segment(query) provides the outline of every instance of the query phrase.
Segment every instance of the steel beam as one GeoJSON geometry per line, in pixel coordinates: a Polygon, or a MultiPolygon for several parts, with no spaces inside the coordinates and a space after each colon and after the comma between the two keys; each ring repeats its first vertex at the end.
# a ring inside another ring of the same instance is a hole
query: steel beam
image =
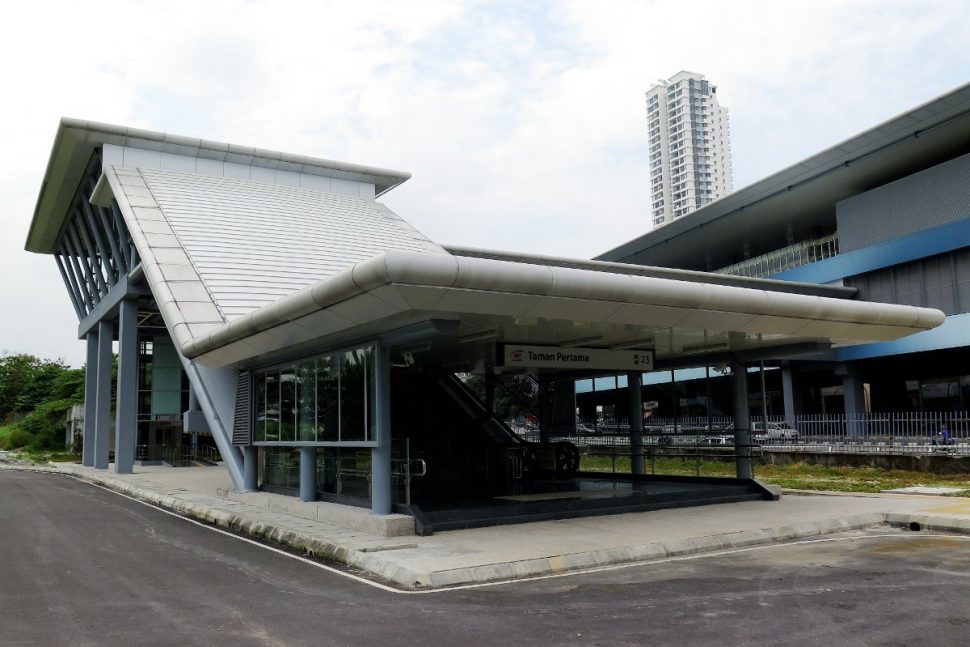
{"type": "Polygon", "coordinates": [[[78,337],[82,338],[90,330],[97,326],[102,319],[113,319],[122,300],[151,294],[147,288],[133,284],[126,275],[105,294],[79,323],[78,332],[78,337]]]}
{"type": "Polygon", "coordinates": [[[83,212],[85,219],[93,236],[100,260],[100,264],[104,269],[108,283],[114,285],[117,280],[116,272],[111,262],[111,258],[108,252],[108,247],[105,243],[98,225],[95,221],[90,205],[83,199],[79,200],[81,213],[83,212]]]}
{"type": "Polygon", "coordinates": [[[54,253],[54,258],[63,281],[68,292],[73,306],[79,319],[79,320],[85,316],[85,312],[82,309],[79,297],[69,279],[62,259],[58,253],[54,253]]]}
{"type": "Polygon", "coordinates": [[[79,247],[74,240],[75,236],[69,228],[65,230],[63,238],[63,243],[65,247],[69,252],[68,256],[74,269],[75,275],[85,297],[87,311],[93,308],[94,304],[97,300],[93,292],[90,280],[89,271],[86,263],[80,254],[79,247]]]}
{"type": "Polygon", "coordinates": [[[130,268],[127,265],[126,259],[120,250],[119,239],[122,232],[115,231],[109,218],[107,209],[99,206],[94,206],[97,212],[103,228],[105,230],[112,252],[112,257],[119,272],[119,276],[127,274],[130,268]]]}
{"type": "Polygon", "coordinates": [[[108,292],[108,286],[102,271],[100,262],[96,248],[82,216],[79,210],[75,209],[73,218],[73,222],[81,238],[88,253],[92,270],[97,281],[97,286],[100,294],[102,295],[108,292]]]}
{"type": "Polygon", "coordinates": [[[119,308],[119,328],[118,367],[115,436],[115,472],[121,474],[132,473],[134,464],[137,433],[138,366],[139,354],[137,319],[137,299],[127,298],[121,301],[119,308]]]}
{"type": "Polygon", "coordinates": [[[119,244],[125,264],[129,272],[135,265],[131,256],[131,247],[130,235],[126,236],[128,230],[124,223],[124,219],[116,200],[111,199],[111,211],[113,215],[119,239],[119,244]]]}

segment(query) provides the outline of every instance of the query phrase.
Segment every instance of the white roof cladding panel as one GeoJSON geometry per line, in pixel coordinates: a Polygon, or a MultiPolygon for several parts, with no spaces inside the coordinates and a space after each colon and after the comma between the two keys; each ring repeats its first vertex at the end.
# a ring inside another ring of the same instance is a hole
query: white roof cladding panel
{"type": "Polygon", "coordinates": [[[232,320],[385,251],[394,250],[439,254],[446,252],[383,205],[360,198],[302,188],[244,180],[155,169],[138,170],[212,296],[228,319],[232,320]]]}

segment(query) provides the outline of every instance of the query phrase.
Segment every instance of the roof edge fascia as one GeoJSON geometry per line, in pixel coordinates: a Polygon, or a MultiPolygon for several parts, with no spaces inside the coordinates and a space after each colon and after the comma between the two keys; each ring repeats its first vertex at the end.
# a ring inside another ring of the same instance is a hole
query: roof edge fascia
{"type": "Polygon", "coordinates": [[[659,278],[450,255],[432,255],[400,251],[382,253],[212,330],[181,345],[182,354],[192,359],[320,310],[324,310],[359,295],[393,284],[449,289],[475,290],[563,298],[600,300],[639,305],[651,305],[690,309],[710,309],[728,312],[898,327],[902,329],[931,329],[941,324],[946,316],[935,309],[847,300],[659,278]]]}
{"type": "Polygon", "coordinates": [[[442,245],[443,249],[457,256],[491,259],[585,270],[643,276],[755,289],[847,299],[853,298],[858,292],[856,288],[807,282],[738,276],[691,270],[606,261],[579,259],[546,255],[532,254],[450,245],[442,245]]]}

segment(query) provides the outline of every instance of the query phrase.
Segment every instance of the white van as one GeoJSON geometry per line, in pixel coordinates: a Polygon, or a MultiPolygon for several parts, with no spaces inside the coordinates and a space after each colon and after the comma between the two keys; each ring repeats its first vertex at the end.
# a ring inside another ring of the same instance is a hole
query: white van
{"type": "Polygon", "coordinates": [[[799,436],[798,430],[786,422],[768,422],[766,427],[762,421],[753,421],[752,425],[753,433],[757,436],[761,436],[770,440],[797,440],[799,436]]]}

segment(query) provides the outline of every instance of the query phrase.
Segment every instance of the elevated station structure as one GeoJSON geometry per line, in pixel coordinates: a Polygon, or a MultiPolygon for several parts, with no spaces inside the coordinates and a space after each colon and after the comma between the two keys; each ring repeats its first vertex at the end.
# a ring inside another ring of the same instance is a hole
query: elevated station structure
{"type": "MultiPolygon", "coordinates": [[[[650,265],[850,288],[858,292],[858,299],[935,308],[947,314],[944,324],[930,331],[896,340],[840,347],[779,362],[768,372],[766,409],[793,422],[801,416],[916,416],[930,425],[942,415],[966,437],[970,402],[970,204],[970,84],[965,84],[772,174],[657,230],[648,232],[598,256],[602,261],[650,265]]],[[[686,378],[673,389],[688,399],[698,390],[686,378]]],[[[669,398],[659,397],[660,416],[674,415],[669,398]]],[[[583,398],[616,400],[613,393],[583,398]]]]}
{"type": "MultiPolygon", "coordinates": [[[[210,436],[238,490],[271,489],[369,506],[378,514],[451,500],[490,502],[535,494],[522,483],[538,473],[560,483],[574,477],[579,462],[572,445],[552,442],[544,420],[538,444],[520,439],[493,414],[491,385],[497,375],[531,374],[545,392],[584,376],[621,372],[635,385],[646,371],[724,361],[736,367],[738,398],[735,427],[739,483],[751,480],[744,363],[861,343],[892,341],[940,325],[944,315],[936,309],[858,301],[853,289],[604,262],[440,246],[376,200],[409,177],[406,173],[64,118],[59,127],[25,247],[28,251],[53,255],[79,319],[78,335],[88,346],[84,464],[109,467],[112,343],[118,341],[119,362],[114,447],[116,471],[131,472],[145,439],[137,423],[149,400],[159,399],[155,383],[145,388],[145,332],[151,330],[152,350],[168,347],[181,366],[188,395],[181,420],[185,430],[210,436]],[[486,397],[475,398],[456,374],[483,374],[486,397]]],[[[630,416],[635,475],[643,471],[637,416],[630,416]]],[[[629,410],[643,411],[634,388],[629,410]]]]}

